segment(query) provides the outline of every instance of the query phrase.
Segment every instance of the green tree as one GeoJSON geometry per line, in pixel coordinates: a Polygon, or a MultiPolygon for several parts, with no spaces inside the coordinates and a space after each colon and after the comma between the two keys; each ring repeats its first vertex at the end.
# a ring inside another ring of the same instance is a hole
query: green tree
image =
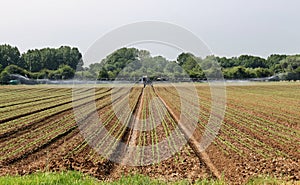
{"type": "Polygon", "coordinates": [[[95,64],[90,64],[89,67],[89,71],[92,75],[96,76],[100,74],[98,73],[102,70],[106,70],[107,69],[103,68],[103,64],[99,63],[93,63],[95,64]]]}
{"type": "Polygon", "coordinates": [[[122,48],[115,51],[111,54],[109,55],[102,61],[103,65],[103,69],[105,69],[108,73],[109,78],[113,78],[112,79],[116,78],[120,71],[124,68],[129,64],[137,60],[139,60],[138,55],[139,57],[139,51],[135,48],[122,48]]]}
{"type": "Polygon", "coordinates": [[[53,48],[45,48],[41,49],[29,50],[27,52],[23,53],[21,58],[23,62],[24,61],[26,69],[33,72],[37,72],[43,69],[56,70],[58,69],[60,65],[67,65],[71,67],[72,69],[77,70],[82,70],[83,63],[81,54],[77,48],[72,48],[68,46],[61,46],[61,47],[57,49],[53,48]]]}
{"type": "Polygon", "coordinates": [[[58,69],[59,65],[63,64],[62,59],[56,59],[56,50],[53,48],[44,48],[40,50],[41,56],[41,62],[43,66],[43,68],[51,70],[55,70],[58,69]]]}
{"type": "Polygon", "coordinates": [[[165,67],[165,71],[164,72],[168,74],[170,73],[174,73],[175,71],[174,70],[177,65],[177,64],[173,62],[169,62],[165,67]]]}
{"type": "Polygon", "coordinates": [[[260,57],[247,55],[240,55],[242,56],[238,57],[240,67],[241,66],[243,66],[247,68],[265,68],[267,67],[266,63],[267,63],[265,59],[260,57]]]}
{"type": "MultiPolygon", "coordinates": [[[[202,62],[201,59],[194,56],[193,54],[189,53],[181,53],[177,58],[177,62],[191,78],[204,78],[204,74],[202,70],[203,66],[204,68],[206,64],[203,60],[202,62]]],[[[207,66],[205,67],[210,68],[212,66],[207,66]]]]}
{"type": "Polygon", "coordinates": [[[42,70],[43,69],[43,65],[41,55],[40,50],[34,49],[36,50],[29,50],[25,53],[23,53],[21,58],[25,63],[25,68],[30,71],[33,72],[37,72],[42,70]]]}
{"type": "Polygon", "coordinates": [[[139,50],[138,53],[138,57],[141,59],[139,60],[143,60],[151,57],[150,52],[146,50],[139,50]]]}
{"type": "Polygon", "coordinates": [[[219,58],[221,57],[216,57],[216,61],[219,63],[222,68],[229,68],[240,65],[240,64],[239,60],[235,57],[229,58],[223,57],[219,58]]]}
{"type": "Polygon", "coordinates": [[[276,68],[276,65],[281,64],[279,63],[287,57],[287,55],[271,54],[273,55],[270,55],[267,59],[266,63],[269,69],[273,70],[275,73],[280,72],[282,71],[278,71],[276,70],[280,70],[280,68],[276,68]]]}
{"type": "Polygon", "coordinates": [[[60,75],[61,75],[61,79],[70,79],[74,77],[75,71],[74,69],[67,65],[61,65],[58,70],[60,75]]]}
{"type": "Polygon", "coordinates": [[[285,58],[285,59],[280,62],[280,64],[283,70],[287,72],[292,72],[300,66],[300,55],[292,55],[294,56],[289,56],[285,58]]]}
{"type": "Polygon", "coordinates": [[[60,48],[56,49],[55,60],[62,62],[58,65],[64,64],[70,66],[72,69],[76,70],[76,68],[81,67],[80,65],[82,62],[82,56],[78,49],[76,48],[72,48],[68,46],[61,46],[60,48]]]}
{"type": "Polygon", "coordinates": [[[0,73],[0,83],[3,84],[8,84],[10,79],[10,75],[9,72],[8,72],[4,70],[0,73]]]}
{"type": "Polygon", "coordinates": [[[16,65],[20,67],[25,68],[25,63],[22,59],[21,61],[20,53],[17,47],[13,47],[9,45],[5,44],[4,45],[0,45],[0,63],[2,66],[4,68],[10,65],[16,65]]]}
{"type": "Polygon", "coordinates": [[[10,65],[8,66],[3,70],[9,73],[10,74],[18,74],[23,76],[27,76],[30,77],[30,73],[24,69],[16,65],[10,65]]]}
{"type": "Polygon", "coordinates": [[[235,67],[226,69],[225,71],[224,69],[224,74],[225,78],[234,79],[242,79],[249,78],[250,76],[248,72],[247,74],[246,68],[242,66],[237,66],[235,67]]]}
{"type": "Polygon", "coordinates": [[[104,68],[102,68],[99,72],[98,79],[107,78],[109,78],[109,75],[106,69],[104,68]]]}
{"type": "Polygon", "coordinates": [[[256,68],[254,69],[255,71],[256,77],[260,78],[264,77],[268,77],[272,75],[273,75],[272,71],[268,69],[264,68],[256,68]]]}

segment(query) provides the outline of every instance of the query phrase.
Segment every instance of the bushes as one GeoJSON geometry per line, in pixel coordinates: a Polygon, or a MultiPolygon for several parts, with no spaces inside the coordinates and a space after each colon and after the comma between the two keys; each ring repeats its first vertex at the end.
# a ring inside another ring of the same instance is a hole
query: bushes
{"type": "Polygon", "coordinates": [[[6,71],[10,74],[18,74],[23,76],[27,76],[30,75],[29,72],[22,68],[15,65],[10,65],[8,66],[3,70],[6,71]]]}
{"type": "Polygon", "coordinates": [[[1,84],[8,84],[10,80],[14,79],[15,78],[10,75],[14,74],[21,75],[26,77],[30,76],[29,72],[28,72],[25,70],[15,65],[10,65],[6,67],[5,66],[5,70],[4,68],[3,70],[0,74],[0,80],[1,84]]]}
{"type": "Polygon", "coordinates": [[[282,73],[278,75],[280,80],[300,80],[300,72],[285,72],[287,73],[282,73]]]}
{"type": "Polygon", "coordinates": [[[48,78],[52,80],[59,80],[70,79],[74,77],[75,73],[74,68],[73,70],[70,66],[66,65],[62,65],[57,69],[59,70],[48,70],[48,78]]]}
{"type": "Polygon", "coordinates": [[[56,70],[49,70],[45,69],[38,72],[33,73],[29,72],[26,70],[15,65],[8,65],[0,74],[0,83],[3,84],[8,84],[10,80],[17,78],[12,76],[13,75],[20,75],[28,78],[35,79],[44,79],[59,80],[70,79],[74,77],[75,71],[70,66],[66,65],[62,65],[56,70]]]}
{"type": "Polygon", "coordinates": [[[1,72],[0,77],[0,83],[3,84],[8,84],[8,83],[11,79],[8,72],[4,70],[4,71],[1,72]]]}
{"type": "Polygon", "coordinates": [[[250,68],[246,68],[241,66],[237,66],[232,68],[223,69],[224,77],[228,79],[240,79],[257,78],[262,78],[272,76],[273,74],[271,70],[266,68],[254,68],[256,69],[250,68]]]}

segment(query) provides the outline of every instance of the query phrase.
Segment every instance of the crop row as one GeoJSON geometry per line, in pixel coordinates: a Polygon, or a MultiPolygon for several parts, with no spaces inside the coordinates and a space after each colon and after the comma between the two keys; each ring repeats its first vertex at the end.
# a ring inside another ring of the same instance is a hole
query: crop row
{"type": "MultiPolygon", "coordinates": [[[[273,148],[272,145],[270,146],[265,145],[263,142],[254,137],[251,133],[253,131],[258,134],[261,134],[262,127],[258,127],[261,125],[256,125],[256,127],[251,127],[253,124],[252,120],[250,120],[251,116],[246,116],[241,119],[242,114],[236,117],[232,115],[240,112],[235,109],[229,108],[227,106],[227,112],[226,114],[227,118],[223,124],[221,128],[221,132],[226,138],[219,138],[222,136],[217,136],[217,142],[221,141],[228,146],[236,151],[243,151],[243,150],[247,151],[251,150],[263,156],[266,156],[275,152],[278,155],[282,155],[286,156],[286,154],[276,148],[273,148]],[[252,129],[249,136],[249,132],[245,133],[244,132],[246,128],[249,128],[249,125],[252,129]],[[242,146],[244,150],[238,149],[233,149],[237,146],[242,146]],[[244,124],[244,129],[240,126],[244,124]],[[248,120],[248,124],[244,122],[248,120]],[[228,123],[226,120],[231,120],[228,123]],[[226,142],[230,141],[230,143],[226,142]]],[[[208,120],[209,107],[209,103],[204,103],[203,98],[201,96],[201,105],[205,107],[201,107],[202,113],[201,111],[200,115],[207,115],[201,119],[198,119],[203,121],[208,120]]],[[[174,103],[174,93],[172,96],[172,101],[168,101],[174,103]]],[[[270,133],[272,134],[276,134],[276,136],[281,135],[280,133],[270,133]]],[[[165,93],[165,98],[171,97],[165,93]]],[[[206,125],[202,124],[203,128],[204,129],[206,125]]],[[[172,90],[167,92],[172,93],[172,90]]],[[[185,96],[186,99],[190,96],[185,96]]],[[[162,93],[161,90],[160,88],[160,93],[162,93]]],[[[276,138],[274,135],[274,140],[276,138]]],[[[284,145],[280,144],[283,146],[286,146],[284,145]]]]}

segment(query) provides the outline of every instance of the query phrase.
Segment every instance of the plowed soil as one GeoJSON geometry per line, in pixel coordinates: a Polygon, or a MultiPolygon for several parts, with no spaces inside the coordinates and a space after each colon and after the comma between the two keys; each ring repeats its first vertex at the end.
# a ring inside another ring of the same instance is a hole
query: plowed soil
{"type": "MultiPolygon", "coordinates": [[[[242,184],[255,176],[268,175],[297,183],[300,179],[300,157],[299,153],[300,135],[300,109],[300,84],[282,84],[272,85],[234,86],[227,86],[227,107],[224,120],[218,134],[213,143],[203,152],[199,151],[195,145],[201,138],[209,118],[211,107],[210,103],[211,99],[208,85],[197,85],[196,88],[200,98],[200,108],[198,125],[192,137],[188,137],[183,127],[178,124],[181,110],[180,98],[174,87],[163,85],[156,85],[143,88],[139,86],[133,88],[129,93],[129,109],[120,113],[128,120],[121,124],[113,111],[113,104],[124,107],[126,95],[121,91],[115,93],[120,97],[113,100],[110,95],[112,88],[102,87],[96,89],[95,101],[91,101],[88,89],[76,89],[83,97],[76,103],[77,109],[89,115],[93,112],[89,108],[95,103],[96,111],[100,116],[101,121],[106,129],[111,131],[111,135],[126,144],[132,146],[150,146],[154,143],[162,141],[168,134],[166,129],[175,130],[176,126],[180,127],[180,137],[187,140],[185,145],[171,157],[158,163],[142,166],[134,166],[122,165],[108,159],[113,155],[118,155],[126,161],[133,151],[126,151],[117,143],[103,142],[107,145],[100,145],[105,138],[91,136],[91,138],[95,138],[93,142],[101,146],[98,150],[108,151],[113,150],[105,157],[99,154],[95,148],[89,146],[89,142],[84,136],[82,129],[89,130],[96,136],[101,125],[84,125],[79,127],[74,117],[71,88],[39,87],[10,87],[0,88],[0,110],[6,117],[0,124],[0,175],[23,175],[41,171],[77,170],[91,175],[101,180],[112,181],[124,175],[139,173],[168,181],[187,179],[191,182],[206,178],[218,178],[222,173],[226,181],[232,184],[242,184]],[[167,110],[164,124],[154,128],[156,137],[151,130],[142,131],[134,129],[139,119],[158,116],[157,112],[167,110]],[[64,103],[55,104],[45,108],[47,103],[42,103],[48,99],[52,103],[59,99],[65,99],[64,103]],[[14,111],[29,108],[33,102],[36,107],[33,112],[14,111]],[[46,111],[43,119],[34,118],[35,113],[46,111]],[[8,95],[11,91],[14,95],[14,99],[5,99],[4,95],[8,95]],[[157,101],[155,105],[150,103],[152,98],[157,101]],[[30,118],[21,120],[26,116],[30,118]],[[30,96],[26,95],[30,92],[30,96]]],[[[166,146],[165,150],[155,151],[150,154],[138,154],[141,155],[152,155],[156,159],[166,151],[173,149],[171,145],[166,146]]],[[[189,102],[188,91],[186,96],[182,98],[189,102]]],[[[84,121],[89,122],[88,116],[84,121]]],[[[140,161],[142,165],[147,161],[140,161]]]]}

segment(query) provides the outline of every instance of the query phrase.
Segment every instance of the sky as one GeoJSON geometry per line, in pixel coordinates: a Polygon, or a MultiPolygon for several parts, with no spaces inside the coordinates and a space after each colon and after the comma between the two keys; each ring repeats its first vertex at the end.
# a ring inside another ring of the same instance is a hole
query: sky
{"type": "Polygon", "coordinates": [[[58,47],[62,45],[67,45],[77,47],[84,54],[95,41],[112,30],[124,25],[141,21],[162,21],[178,25],[192,32],[204,42],[215,55],[229,57],[244,54],[248,54],[266,57],[271,54],[278,53],[292,54],[300,53],[300,0],[294,0],[184,0],[104,0],[5,0],[7,1],[0,0],[0,44],[6,43],[18,47],[22,53],[30,49],[48,47],[58,47]]]}

